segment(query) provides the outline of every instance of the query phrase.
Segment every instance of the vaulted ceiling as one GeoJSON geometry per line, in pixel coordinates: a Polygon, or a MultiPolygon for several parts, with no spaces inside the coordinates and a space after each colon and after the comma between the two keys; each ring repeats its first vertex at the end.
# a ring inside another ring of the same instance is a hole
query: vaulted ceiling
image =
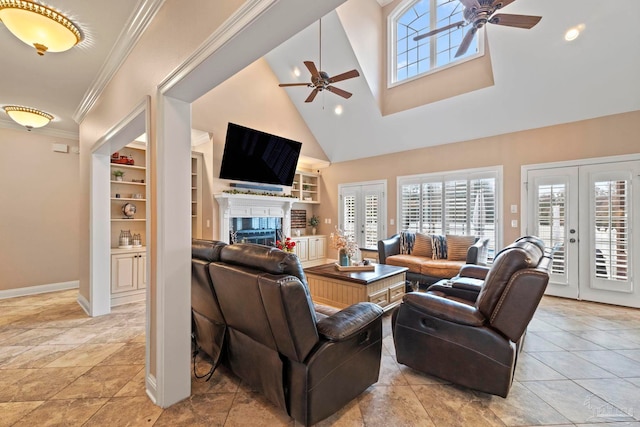
{"type": "MultiPolygon", "coordinates": [[[[336,85],[355,94],[348,101],[329,93],[321,93],[313,103],[303,103],[309,90],[303,87],[284,89],[330,160],[335,162],[512,132],[636,110],[640,110],[640,85],[636,82],[640,71],[640,28],[635,21],[640,14],[640,0],[619,0],[607,2],[600,0],[517,0],[504,12],[543,15],[542,21],[531,30],[491,26],[487,31],[495,84],[489,87],[385,116],[380,111],[380,93],[387,85],[380,78],[382,65],[371,67],[372,59],[379,60],[384,51],[385,35],[371,31],[371,26],[360,28],[349,0],[342,8],[323,19],[323,67],[330,75],[357,68],[362,76],[336,85]],[[578,39],[569,43],[563,39],[566,29],[583,24],[584,30],[578,39]],[[333,113],[336,104],[342,104],[344,112],[339,116],[333,113]]],[[[84,30],[88,40],[65,54],[46,54],[43,58],[16,39],[0,23],[0,50],[2,57],[0,88],[0,106],[10,104],[27,105],[55,114],[56,120],[39,132],[64,135],[77,135],[78,122],[90,106],[98,88],[106,83],[110,74],[128,51],[131,42],[144,27],[144,18],[162,5],[162,0],[91,2],[79,0],[51,0],[50,5],[70,14],[84,30]]],[[[314,24],[269,53],[266,59],[280,82],[306,81],[308,77],[303,65],[304,60],[318,61],[318,26],[314,24]],[[303,74],[296,78],[291,72],[296,65],[303,74]]],[[[0,112],[0,127],[16,127],[4,114],[0,112]]],[[[380,9],[376,0],[356,0],[370,2],[380,9]]]]}

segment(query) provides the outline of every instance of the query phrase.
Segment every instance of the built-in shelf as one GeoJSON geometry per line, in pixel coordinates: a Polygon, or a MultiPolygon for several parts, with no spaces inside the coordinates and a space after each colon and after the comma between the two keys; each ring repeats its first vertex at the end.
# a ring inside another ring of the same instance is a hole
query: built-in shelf
{"type": "Polygon", "coordinates": [[[140,236],[142,245],[149,244],[146,240],[147,216],[147,183],[149,178],[147,174],[147,151],[142,147],[130,144],[117,151],[120,156],[126,156],[134,161],[134,165],[110,163],[110,176],[111,257],[111,306],[144,300],[146,293],[146,246],[127,248],[118,248],[121,233],[128,232],[132,237],[136,235],[140,236]],[[137,207],[133,218],[127,218],[123,216],[122,207],[127,204],[131,204],[137,207]],[[124,173],[122,181],[115,180],[113,173],[118,170],[124,173]]]}
{"type": "Polygon", "coordinates": [[[111,180],[111,183],[114,184],[118,184],[135,185],[144,186],[147,184],[145,183],[134,182],[126,181],[119,181],[111,180]]]}
{"type": "Polygon", "coordinates": [[[292,194],[298,198],[300,203],[305,203],[316,204],[320,203],[320,179],[318,174],[307,172],[297,171],[292,186],[292,194]]]}

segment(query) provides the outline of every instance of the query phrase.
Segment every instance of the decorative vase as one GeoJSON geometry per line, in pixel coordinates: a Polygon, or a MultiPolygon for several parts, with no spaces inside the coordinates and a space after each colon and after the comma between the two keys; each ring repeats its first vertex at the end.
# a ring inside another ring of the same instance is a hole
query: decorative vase
{"type": "Polygon", "coordinates": [[[312,235],[315,235],[317,230],[316,231],[316,227],[312,227],[312,235]]]}
{"type": "Polygon", "coordinates": [[[348,266],[349,264],[349,260],[346,249],[342,248],[340,249],[339,250],[339,265],[342,266],[348,266]]]}

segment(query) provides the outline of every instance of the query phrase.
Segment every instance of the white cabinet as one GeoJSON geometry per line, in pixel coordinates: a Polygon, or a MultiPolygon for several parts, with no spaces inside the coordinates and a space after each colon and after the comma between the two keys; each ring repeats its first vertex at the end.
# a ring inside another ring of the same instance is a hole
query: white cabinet
{"type": "Polygon", "coordinates": [[[292,187],[292,195],[296,196],[301,203],[307,203],[318,204],[320,201],[320,180],[319,175],[314,173],[297,171],[295,175],[292,187]]]}
{"type": "Polygon", "coordinates": [[[292,240],[296,242],[295,252],[304,267],[307,267],[324,263],[326,256],[326,236],[318,235],[313,235],[307,236],[292,237],[292,240]]]}
{"type": "Polygon", "coordinates": [[[144,247],[139,250],[134,251],[117,249],[112,251],[111,260],[111,281],[112,305],[117,305],[144,299],[144,292],[147,283],[146,260],[146,252],[144,247]]]}
{"type": "Polygon", "coordinates": [[[291,239],[296,243],[294,250],[295,253],[301,262],[307,261],[309,257],[309,250],[308,239],[305,237],[296,237],[291,239]]]}
{"type": "Polygon", "coordinates": [[[309,255],[308,259],[311,261],[316,260],[324,260],[326,257],[326,236],[309,236],[309,255]]]}

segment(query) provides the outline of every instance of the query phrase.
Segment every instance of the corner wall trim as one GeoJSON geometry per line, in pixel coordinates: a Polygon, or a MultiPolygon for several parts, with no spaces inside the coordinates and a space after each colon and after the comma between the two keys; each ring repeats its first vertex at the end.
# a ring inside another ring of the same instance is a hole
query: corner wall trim
{"type": "Polygon", "coordinates": [[[147,374],[146,379],[146,393],[151,400],[155,405],[158,405],[157,400],[157,385],[155,376],[151,375],[152,374],[147,374]]]}
{"type": "Polygon", "coordinates": [[[3,290],[0,291],[0,299],[4,299],[9,298],[33,295],[64,290],[75,289],[79,289],[79,280],[63,282],[56,283],[33,286],[13,289],[3,290]]]}
{"type": "Polygon", "coordinates": [[[84,296],[79,293],[78,292],[77,301],[78,303],[88,316],[93,317],[91,311],[91,306],[89,302],[84,296]]]}

